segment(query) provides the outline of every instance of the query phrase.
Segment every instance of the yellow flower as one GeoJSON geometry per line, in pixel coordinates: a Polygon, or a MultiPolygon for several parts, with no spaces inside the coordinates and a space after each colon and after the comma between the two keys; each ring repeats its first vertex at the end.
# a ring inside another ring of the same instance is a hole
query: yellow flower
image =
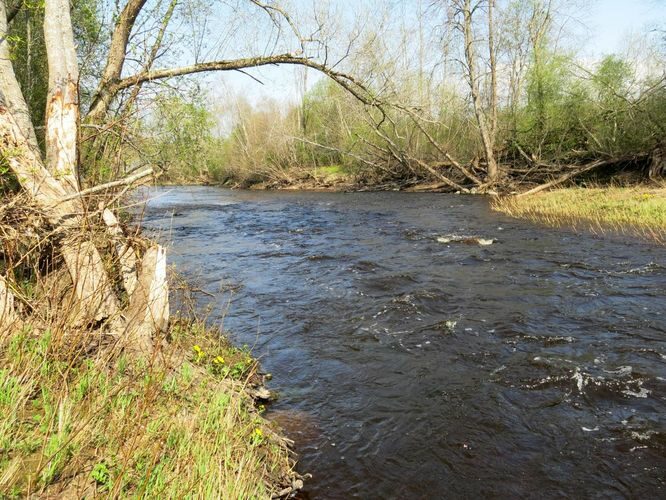
{"type": "Polygon", "coordinates": [[[224,358],[218,355],[213,361],[216,364],[224,364],[225,362],[224,358]]]}
{"type": "Polygon", "coordinates": [[[198,354],[202,353],[202,350],[200,346],[198,345],[194,345],[193,348],[194,351],[198,354]]]}
{"type": "Polygon", "coordinates": [[[262,429],[258,428],[255,428],[252,433],[250,439],[250,441],[252,445],[257,445],[263,442],[263,437],[264,435],[262,429]]]}

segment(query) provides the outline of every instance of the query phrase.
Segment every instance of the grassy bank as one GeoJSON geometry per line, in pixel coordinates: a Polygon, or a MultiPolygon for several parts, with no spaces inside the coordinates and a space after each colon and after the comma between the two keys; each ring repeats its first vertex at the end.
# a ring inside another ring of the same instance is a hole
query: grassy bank
{"type": "Polygon", "coordinates": [[[117,338],[90,335],[89,331],[25,328],[0,338],[0,497],[89,497],[99,494],[112,496],[158,498],[270,498],[292,482],[292,462],[285,444],[268,427],[247,391],[248,385],[256,374],[256,363],[246,351],[234,348],[216,332],[208,331],[200,324],[175,321],[163,348],[150,359],[138,357],[120,345],[117,338]]]}
{"type": "Polygon", "coordinates": [[[493,209],[518,218],[522,218],[554,226],[569,226],[602,233],[608,231],[642,236],[662,243],[666,241],[666,186],[645,186],[592,188],[575,187],[550,191],[523,197],[501,197],[492,202],[493,209]]]}
{"type": "MultiPolygon", "coordinates": [[[[0,211],[0,498],[88,498],[96,496],[130,498],[268,498],[287,495],[303,485],[293,470],[294,460],[286,440],[275,433],[263,415],[264,408],[255,397],[268,397],[257,363],[248,350],[232,346],[219,330],[207,328],[202,321],[172,315],[166,330],[149,329],[148,342],[123,320],[133,312],[128,305],[143,293],[138,284],[132,296],[124,291],[113,238],[92,214],[76,236],[95,241],[115,282],[123,308],[101,321],[80,312],[80,302],[71,275],[57,251],[59,240],[51,240],[55,231],[42,212],[20,193],[1,196],[0,211]]],[[[178,302],[195,317],[188,286],[178,280],[172,291],[178,302]]],[[[145,256],[151,243],[142,236],[138,228],[124,228],[136,250],[145,256]]],[[[139,259],[139,277],[149,275],[149,261],[139,259]]]]}

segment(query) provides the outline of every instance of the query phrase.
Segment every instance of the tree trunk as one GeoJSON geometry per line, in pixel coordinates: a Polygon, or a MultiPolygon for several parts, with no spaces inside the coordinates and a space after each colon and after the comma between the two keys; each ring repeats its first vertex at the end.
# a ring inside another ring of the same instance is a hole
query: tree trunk
{"type": "Polygon", "coordinates": [[[28,109],[14,73],[6,40],[6,23],[4,0],[0,0],[0,67],[2,74],[0,93],[0,146],[9,165],[21,185],[44,210],[51,222],[65,233],[61,246],[61,251],[72,280],[79,301],[77,319],[82,322],[110,317],[118,312],[118,305],[111,282],[104,268],[101,257],[91,242],[78,242],[72,235],[83,227],[84,207],[79,197],[70,197],[77,194],[76,171],[76,149],[78,112],[76,54],[72,64],[73,36],[69,19],[69,4],[60,0],[47,0],[46,5],[47,16],[57,16],[57,21],[70,24],[60,25],[52,19],[45,26],[49,56],[49,63],[54,65],[50,78],[53,83],[49,105],[47,129],[49,156],[52,162],[50,170],[45,167],[39,151],[33,142],[34,130],[29,120],[28,109]]]}
{"type": "Polygon", "coordinates": [[[108,209],[103,209],[103,217],[104,221],[107,226],[107,231],[114,243],[118,260],[120,264],[120,271],[122,276],[124,288],[129,296],[132,296],[137,284],[137,273],[136,268],[137,258],[133,248],[128,244],[118,221],[114,214],[108,209]]]}
{"type": "Polygon", "coordinates": [[[650,155],[648,171],[648,176],[650,180],[659,180],[666,175],[666,146],[657,146],[650,155]]]}
{"type": "Polygon", "coordinates": [[[49,91],[47,99],[46,122],[46,165],[55,178],[68,185],[70,190],[74,191],[78,190],[77,173],[78,156],[77,151],[79,115],[78,88],[78,66],[68,0],[45,0],[44,34],[47,51],[49,74],[49,91]]]}
{"type": "Polygon", "coordinates": [[[465,0],[462,11],[463,15],[463,29],[465,52],[468,76],[472,98],[475,115],[480,133],[487,165],[487,174],[490,181],[492,182],[496,181],[499,175],[499,171],[494,154],[494,133],[490,129],[488,125],[483,107],[476,68],[476,55],[474,49],[474,37],[472,27],[472,13],[470,0],[465,0]]]}
{"type": "Polygon", "coordinates": [[[107,62],[89,112],[86,118],[91,123],[102,122],[111,103],[116,94],[109,89],[113,83],[120,79],[124,65],[130,34],[136,20],[140,12],[147,0],[129,0],[119,16],[112,35],[107,62]]]}
{"type": "Polygon", "coordinates": [[[497,108],[498,95],[497,94],[497,73],[496,60],[497,52],[495,42],[495,27],[493,14],[495,5],[495,0],[488,0],[488,46],[489,58],[490,80],[490,133],[493,140],[493,148],[497,132],[497,125],[498,121],[497,108]]]}
{"type": "Polygon", "coordinates": [[[5,105],[13,115],[22,134],[26,139],[30,147],[38,155],[40,154],[37,140],[31,120],[29,110],[15,76],[11,56],[7,39],[8,26],[7,25],[7,13],[5,0],[0,0],[0,90],[4,95],[5,105]]]}
{"type": "Polygon", "coordinates": [[[149,352],[153,348],[151,336],[154,332],[166,330],[169,319],[169,300],[166,271],[166,251],[159,244],[147,250],[142,260],[142,271],[140,275],[134,292],[131,296],[130,303],[126,313],[128,321],[128,332],[135,346],[141,351],[149,352]]]}

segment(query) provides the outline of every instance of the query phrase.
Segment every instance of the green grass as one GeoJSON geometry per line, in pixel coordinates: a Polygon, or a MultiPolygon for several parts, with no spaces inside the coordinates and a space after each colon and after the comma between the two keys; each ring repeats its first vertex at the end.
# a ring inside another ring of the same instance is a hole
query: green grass
{"type": "Polygon", "coordinates": [[[317,177],[334,178],[346,178],[349,174],[346,170],[342,165],[329,165],[327,166],[321,166],[313,168],[313,172],[317,177]]]}
{"type": "Polygon", "coordinates": [[[207,330],[200,324],[177,321],[171,326],[167,344],[150,360],[120,349],[115,339],[94,338],[89,331],[54,331],[29,328],[0,336],[0,498],[40,496],[59,497],[79,497],[101,495],[140,498],[270,498],[281,485],[290,481],[292,461],[284,444],[271,430],[245,390],[249,380],[256,375],[257,363],[246,350],[234,348],[216,332],[207,330]]]}
{"type": "Polygon", "coordinates": [[[651,186],[634,186],[636,187],[576,188],[559,189],[524,197],[505,197],[494,201],[492,205],[494,209],[518,218],[524,218],[554,226],[566,226],[582,227],[600,232],[608,230],[636,234],[661,242],[666,241],[666,188],[651,186]]]}

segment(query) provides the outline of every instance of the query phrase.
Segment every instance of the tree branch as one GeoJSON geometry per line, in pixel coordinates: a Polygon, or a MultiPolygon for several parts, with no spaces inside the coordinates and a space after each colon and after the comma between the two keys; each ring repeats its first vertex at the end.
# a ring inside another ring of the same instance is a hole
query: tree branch
{"type": "Polygon", "coordinates": [[[300,31],[287,12],[279,6],[266,4],[258,0],[249,0],[254,4],[266,12],[269,16],[279,31],[280,29],[280,24],[278,19],[275,14],[278,14],[287,22],[296,38],[298,39],[301,50],[304,54],[305,50],[305,40],[300,33],[300,31]]]}
{"type": "Polygon", "coordinates": [[[597,160],[575,171],[564,174],[557,178],[551,181],[519,194],[515,197],[521,197],[531,195],[562,183],[574,177],[582,174],[598,167],[612,163],[612,160],[603,161],[597,160]]]}
{"type": "Polygon", "coordinates": [[[97,185],[93,187],[79,191],[70,195],[62,197],[58,200],[58,204],[65,202],[88,195],[114,188],[116,187],[129,185],[133,184],[146,177],[154,175],[156,171],[151,167],[150,167],[125,178],[103,184],[97,185]]]}
{"type": "Polygon", "coordinates": [[[378,104],[370,92],[360,81],[348,74],[333,70],[326,65],[306,57],[288,53],[278,55],[206,62],[182,67],[144,71],[129,77],[124,78],[111,85],[109,89],[114,95],[122,90],[138,84],[152,81],[205,72],[238,70],[255,67],[284,64],[307,66],[318,70],[327,75],[348,91],[364,104],[373,105],[378,104]]]}

